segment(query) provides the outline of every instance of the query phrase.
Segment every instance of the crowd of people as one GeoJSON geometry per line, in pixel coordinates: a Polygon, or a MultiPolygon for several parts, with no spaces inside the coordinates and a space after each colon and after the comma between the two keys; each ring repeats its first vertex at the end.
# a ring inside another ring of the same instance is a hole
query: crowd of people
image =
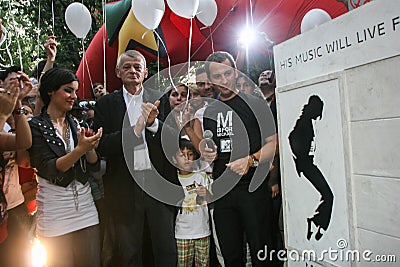
{"type": "Polygon", "coordinates": [[[48,57],[30,78],[16,66],[7,67],[0,75],[0,125],[3,130],[0,136],[1,189],[0,194],[0,266],[28,266],[30,241],[36,236],[47,250],[47,266],[246,266],[280,266],[281,262],[274,259],[259,258],[258,252],[266,247],[273,249],[284,249],[280,190],[279,149],[277,139],[274,70],[267,70],[261,73],[257,86],[240,72],[232,55],[222,51],[212,53],[195,72],[196,82],[192,84],[171,84],[164,93],[145,87],[144,82],[148,75],[146,59],[139,51],[129,50],[121,54],[117,59],[116,74],[123,86],[108,94],[102,83],[94,83],[91,89],[91,99],[78,99],[79,80],[72,71],[55,66],[57,47],[56,37],[50,36],[44,45],[48,57]]]}

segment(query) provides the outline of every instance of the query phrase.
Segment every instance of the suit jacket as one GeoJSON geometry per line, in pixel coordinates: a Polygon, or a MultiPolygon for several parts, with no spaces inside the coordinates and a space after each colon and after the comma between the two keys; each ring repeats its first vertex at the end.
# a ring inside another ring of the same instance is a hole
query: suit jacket
{"type": "MultiPolygon", "coordinates": [[[[137,137],[130,126],[129,118],[126,112],[126,107],[122,89],[102,97],[96,104],[93,127],[96,132],[98,128],[103,127],[103,134],[98,147],[98,152],[105,158],[107,163],[104,178],[105,196],[107,203],[111,204],[114,211],[128,213],[132,211],[134,199],[134,187],[136,186],[132,174],[134,175],[133,164],[134,157],[133,152],[133,147],[143,143],[143,137],[137,137]]],[[[152,133],[146,129],[145,136],[151,162],[154,171],[149,174],[145,182],[154,183],[155,188],[160,186],[156,183],[161,179],[165,179],[174,184],[179,185],[176,168],[171,164],[166,155],[161,148],[161,128],[168,128],[171,136],[179,134],[177,130],[168,127],[162,123],[162,117],[159,117],[159,127],[157,133],[152,133]]],[[[158,91],[147,89],[143,89],[143,102],[149,102],[153,103],[162,95],[158,91]]],[[[164,114],[163,105],[159,107],[159,114],[164,114]]],[[[157,188],[162,191],[162,188],[157,188]]]]}
{"type": "MultiPolygon", "coordinates": [[[[32,135],[32,145],[29,150],[31,166],[37,169],[37,174],[41,177],[49,180],[57,185],[65,187],[69,185],[74,179],[84,184],[88,181],[88,177],[91,175],[91,171],[97,171],[100,167],[100,163],[99,159],[95,164],[90,164],[86,162],[85,155],[68,170],[64,172],[59,171],[56,167],[56,160],[66,154],[64,144],[61,139],[57,136],[56,131],[47,112],[46,106],[44,107],[39,115],[36,116],[29,121],[32,135]]],[[[67,114],[67,120],[72,132],[72,137],[74,141],[74,145],[77,146],[78,142],[77,132],[78,130],[78,122],[72,115],[67,114]]]]}

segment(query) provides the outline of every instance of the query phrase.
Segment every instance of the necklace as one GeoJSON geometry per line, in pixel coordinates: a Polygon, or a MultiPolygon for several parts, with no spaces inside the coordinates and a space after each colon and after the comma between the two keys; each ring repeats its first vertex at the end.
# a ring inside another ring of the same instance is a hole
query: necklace
{"type": "MultiPolygon", "coordinates": [[[[51,119],[51,121],[57,133],[61,136],[64,141],[66,145],[66,151],[67,155],[70,151],[71,153],[70,127],[68,122],[65,118],[64,123],[66,126],[64,136],[62,132],[60,132],[59,127],[56,127],[57,124],[51,119]]],[[[74,203],[76,211],[78,211],[79,204],[78,193],[77,189],[76,180],[74,179],[71,184],[72,191],[73,195],[74,203]]],[[[61,127],[62,130],[65,127],[61,127]]]]}
{"type": "Polygon", "coordinates": [[[61,125],[61,132],[60,129],[59,124],[55,123],[51,118],[51,121],[53,125],[56,132],[61,136],[64,141],[66,145],[66,153],[67,153],[71,152],[70,135],[70,128],[68,123],[67,120],[64,120],[64,124],[62,127],[61,125]],[[65,130],[64,132],[64,126],[65,124],[65,130]]]}

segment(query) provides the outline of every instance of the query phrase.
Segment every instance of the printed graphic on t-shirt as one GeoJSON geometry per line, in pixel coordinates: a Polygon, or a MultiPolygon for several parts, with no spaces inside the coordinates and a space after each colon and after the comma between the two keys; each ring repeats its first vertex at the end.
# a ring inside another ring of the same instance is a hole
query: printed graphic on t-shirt
{"type": "Polygon", "coordinates": [[[188,192],[188,194],[184,200],[183,203],[183,213],[187,214],[197,212],[198,206],[196,202],[197,193],[196,195],[195,193],[195,189],[193,190],[192,188],[192,192],[188,192]]]}
{"type": "Polygon", "coordinates": [[[230,153],[232,150],[232,144],[231,139],[221,139],[220,142],[220,149],[221,153],[226,153],[226,152],[230,153]]]}
{"type": "Polygon", "coordinates": [[[189,195],[190,194],[195,193],[196,185],[195,183],[189,185],[188,186],[187,184],[186,189],[189,195]]]}
{"type": "Polygon", "coordinates": [[[233,112],[231,111],[227,111],[226,113],[222,112],[219,112],[217,115],[217,137],[231,136],[234,135],[233,130],[232,120],[233,112]]]}

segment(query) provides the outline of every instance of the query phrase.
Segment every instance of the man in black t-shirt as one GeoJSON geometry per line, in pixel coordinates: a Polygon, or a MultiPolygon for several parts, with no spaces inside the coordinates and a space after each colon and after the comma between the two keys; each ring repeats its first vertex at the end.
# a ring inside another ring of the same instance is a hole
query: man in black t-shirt
{"type": "Polygon", "coordinates": [[[208,57],[205,64],[207,76],[220,93],[219,99],[209,104],[205,111],[203,125],[205,130],[210,130],[213,134],[213,140],[218,148],[213,154],[209,148],[201,154],[206,160],[213,161],[213,175],[214,179],[213,190],[215,200],[214,207],[214,217],[217,234],[226,266],[243,266],[243,233],[245,232],[250,248],[253,266],[270,266],[269,258],[265,253],[265,246],[271,248],[271,199],[267,194],[267,182],[266,178],[275,149],[276,141],[276,136],[273,118],[266,102],[256,97],[240,93],[235,88],[237,73],[235,62],[230,54],[225,52],[215,52],[208,57]]]}

